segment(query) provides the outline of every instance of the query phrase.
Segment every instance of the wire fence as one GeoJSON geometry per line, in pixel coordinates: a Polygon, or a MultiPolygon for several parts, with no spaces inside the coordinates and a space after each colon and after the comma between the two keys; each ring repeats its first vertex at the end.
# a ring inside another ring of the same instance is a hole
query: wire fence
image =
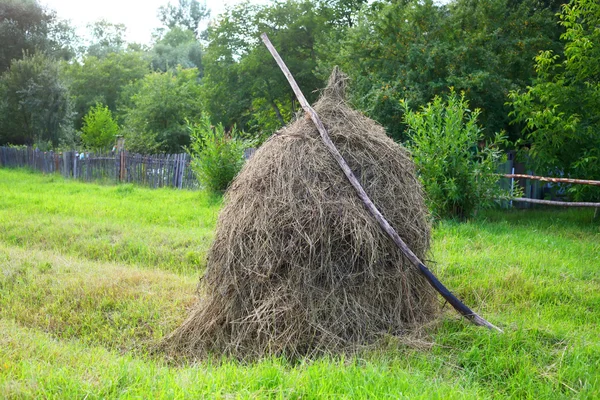
{"type": "MultiPolygon", "coordinates": [[[[59,173],[65,177],[85,181],[129,182],[153,188],[168,187],[191,189],[198,189],[200,185],[190,165],[191,159],[187,153],[173,154],[141,155],[123,151],[107,153],[96,153],[71,151],[57,152],[49,151],[45,152],[29,147],[0,147],[0,167],[11,168],[30,168],[46,173],[59,173]]],[[[254,149],[248,149],[245,153],[246,160],[252,156],[254,149]]]]}

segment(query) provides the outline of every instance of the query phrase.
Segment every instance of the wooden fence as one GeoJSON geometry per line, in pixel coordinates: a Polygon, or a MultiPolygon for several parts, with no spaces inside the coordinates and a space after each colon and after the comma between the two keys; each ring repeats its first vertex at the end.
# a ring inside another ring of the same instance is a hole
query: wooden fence
{"type": "MultiPolygon", "coordinates": [[[[550,177],[548,177],[524,174],[502,174],[503,177],[513,179],[523,179],[555,183],[578,184],[596,186],[600,186],[600,181],[581,179],[550,177]]],[[[513,198],[512,201],[518,202],[549,205],[567,207],[592,207],[596,208],[594,217],[596,217],[600,208],[600,202],[570,202],[538,199],[523,197],[525,198],[513,198]]]]}
{"type": "Polygon", "coordinates": [[[64,152],[44,152],[31,148],[24,148],[0,147],[0,167],[16,168],[21,167],[27,167],[46,173],[59,173],[67,178],[72,178],[84,181],[95,181],[100,180],[118,182],[130,182],[154,188],[167,187],[194,189],[198,188],[199,184],[190,166],[190,156],[184,153],[178,154],[144,155],[134,154],[125,151],[106,154],[97,154],[85,152],[68,151],[64,152]]]}

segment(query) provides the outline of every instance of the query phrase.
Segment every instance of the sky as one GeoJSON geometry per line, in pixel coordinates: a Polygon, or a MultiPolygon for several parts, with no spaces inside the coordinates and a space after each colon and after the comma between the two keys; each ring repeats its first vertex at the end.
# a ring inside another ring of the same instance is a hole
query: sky
{"type": "MultiPolygon", "coordinates": [[[[127,28],[127,41],[145,44],[150,44],[152,31],[161,25],[157,17],[158,8],[162,5],[168,4],[169,0],[60,0],[40,0],[40,4],[56,11],[59,18],[70,20],[73,26],[77,27],[77,33],[81,36],[86,36],[86,25],[101,19],[114,23],[124,23],[127,28]]],[[[239,3],[244,0],[206,0],[205,3],[212,12],[211,18],[224,10],[226,6],[239,3]]],[[[267,0],[250,0],[251,3],[267,3],[267,0]]],[[[178,0],[170,0],[175,4],[178,0]]]]}

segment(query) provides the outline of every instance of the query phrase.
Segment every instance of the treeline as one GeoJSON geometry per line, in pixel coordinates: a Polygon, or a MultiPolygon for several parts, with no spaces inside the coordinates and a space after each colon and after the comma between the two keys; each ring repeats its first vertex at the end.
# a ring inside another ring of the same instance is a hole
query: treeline
{"type": "Polygon", "coordinates": [[[454,0],[445,4],[430,0],[290,0],[261,5],[244,2],[214,17],[196,0],[180,0],[156,10],[163,26],[153,33],[153,42],[148,47],[124,41],[125,26],[100,21],[90,26],[90,41],[79,39],[70,25],[35,0],[0,0],[0,144],[25,144],[48,148],[79,146],[94,148],[111,146],[117,133],[125,136],[128,148],[142,153],[175,153],[190,145],[190,127],[208,116],[212,122],[258,142],[291,120],[299,107],[289,86],[259,39],[260,32],[267,32],[310,101],[316,98],[334,64],[351,77],[350,99],[354,106],[381,123],[395,140],[406,141],[405,106],[417,111],[438,96],[462,91],[471,108],[481,109],[478,122],[486,138],[504,130],[510,141],[508,146],[518,149],[542,173],[569,174],[591,179],[600,179],[600,11],[598,0],[527,0],[454,0]]]}

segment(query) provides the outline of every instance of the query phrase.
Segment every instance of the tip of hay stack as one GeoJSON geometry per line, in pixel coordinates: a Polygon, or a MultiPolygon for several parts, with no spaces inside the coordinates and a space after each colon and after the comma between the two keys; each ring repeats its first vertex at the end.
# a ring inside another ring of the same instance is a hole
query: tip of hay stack
{"type": "MultiPolygon", "coordinates": [[[[284,128],[263,145],[246,164],[227,192],[199,292],[199,300],[185,322],[164,341],[164,348],[170,355],[197,358],[226,355],[247,359],[281,354],[292,358],[325,353],[346,352],[374,343],[384,335],[402,336],[430,322],[438,311],[437,297],[426,281],[382,230],[366,209],[348,181],[321,141],[318,132],[310,120],[300,118],[284,128]]],[[[414,166],[406,150],[387,136],[380,125],[348,107],[344,101],[348,78],[336,67],[315,107],[335,144],[377,207],[417,256],[423,259],[429,247],[430,228],[421,188],[415,174],[414,166]]]]}
{"type": "Polygon", "coordinates": [[[328,80],[328,84],[322,93],[321,98],[327,98],[332,100],[345,101],[346,99],[346,93],[348,81],[349,80],[348,76],[341,71],[338,66],[335,66],[328,80]]]}

